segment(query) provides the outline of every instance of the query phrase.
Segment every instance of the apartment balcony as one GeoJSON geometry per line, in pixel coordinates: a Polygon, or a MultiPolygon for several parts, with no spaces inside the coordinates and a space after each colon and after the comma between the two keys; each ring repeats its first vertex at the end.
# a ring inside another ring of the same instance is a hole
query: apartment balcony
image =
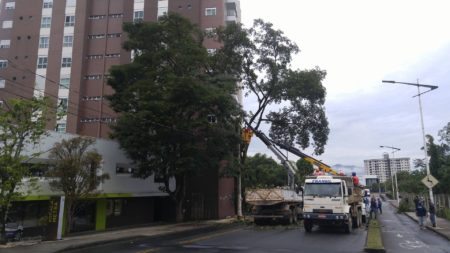
{"type": "Polygon", "coordinates": [[[225,10],[226,10],[225,16],[226,18],[226,22],[235,22],[239,21],[240,11],[239,0],[226,0],[226,6],[225,10]]]}

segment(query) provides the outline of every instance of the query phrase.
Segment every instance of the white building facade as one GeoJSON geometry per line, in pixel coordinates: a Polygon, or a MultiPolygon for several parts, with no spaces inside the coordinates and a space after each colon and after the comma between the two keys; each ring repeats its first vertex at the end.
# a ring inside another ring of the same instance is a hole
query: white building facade
{"type": "Polygon", "coordinates": [[[377,175],[380,180],[380,182],[384,182],[388,179],[393,175],[400,171],[410,171],[411,167],[410,162],[410,158],[390,158],[388,153],[384,153],[382,159],[374,159],[364,160],[365,174],[370,175],[377,175]]]}

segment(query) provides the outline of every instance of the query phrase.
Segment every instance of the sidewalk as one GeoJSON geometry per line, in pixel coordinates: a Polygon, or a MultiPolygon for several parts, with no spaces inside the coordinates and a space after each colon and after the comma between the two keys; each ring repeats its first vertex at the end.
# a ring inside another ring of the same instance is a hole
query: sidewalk
{"type": "MultiPolygon", "coordinates": [[[[450,221],[447,220],[439,217],[436,217],[436,227],[431,226],[429,218],[427,218],[426,226],[427,228],[428,229],[433,231],[450,241],[450,221]]],[[[415,212],[407,212],[404,214],[413,220],[418,223],[418,218],[415,214],[415,212]]],[[[386,200],[393,206],[397,208],[398,208],[397,201],[395,200],[386,200]]]]}
{"type": "Polygon", "coordinates": [[[64,250],[87,247],[114,242],[136,239],[142,239],[146,237],[151,237],[168,235],[185,232],[200,232],[203,230],[207,231],[208,229],[223,228],[232,224],[237,220],[231,217],[230,219],[201,221],[195,222],[187,222],[174,224],[158,225],[143,227],[101,232],[94,232],[89,234],[70,236],[58,241],[25,241],[10,243],[6,245],[0,245],[0,252],[5,253],[38,253],[59,252],[64,250]]]}

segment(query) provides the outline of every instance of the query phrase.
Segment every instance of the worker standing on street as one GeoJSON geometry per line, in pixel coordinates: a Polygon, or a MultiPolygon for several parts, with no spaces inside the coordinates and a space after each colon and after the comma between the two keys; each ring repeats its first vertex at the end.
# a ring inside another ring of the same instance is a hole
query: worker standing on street
{"type": "Polygon", "coordinates": [[[377,214],[378,206],[377,202],[374,196],[371,197],[370,208],[370,217],[372,220],[372,213],[374,213],[374,217],[375,219],[377,218],[377,214]]]}
{"type": "Polygon", "coordinates": [[[416,216],[418,217],[419,221],[420,230],[421,229],[425,229],[424,222],[425,222],[425,218],[427,215],[427,211],[425,207],[425,204],[423,199],[420,199],[416,208],[416,216]]]}
{"type": "Polygon", "coordinates": [[[377,200],[377,207],[380,213],[381,215],[382,213],[382,202],[380,197],[378,197],[377,200]]]}
{"type": "Polygon", "coordinates": [[[436,227],[436,209],[434,204],[430,199],[429,201],[429,208],[430,220],[433,227],[436,227]]]}

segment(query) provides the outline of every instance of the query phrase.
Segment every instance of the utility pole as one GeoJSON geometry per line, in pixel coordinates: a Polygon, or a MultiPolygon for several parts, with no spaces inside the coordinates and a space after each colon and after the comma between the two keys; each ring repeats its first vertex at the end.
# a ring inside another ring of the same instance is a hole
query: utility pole
{"type": "MultiPolygon", "coordinates": [[[[417,95],[413,96],[414,99],[414,97],[418,97],[419,102],[419,106],[421,125],[423,142],[423,146],[425,158],[424,159],[426,167],[427,176],[431,175],[430,171],[429,164],[427,149],[424,126],[423,113],[422,109],[421,96],[426,93],[436,89],[438,88],[438,86],[422,84],[419,83],[419,80],[417,80],[417,83],[400,82],[389,80],[382,80],[383,83],[402,84],[416,86],[418,91],[417,95]],[[429,90],[422,92],[420,91],[420,87],[428,88],[429,90]]],[[[429,189],[429,195],[430,199],[434,204],[434,200],[432,187],[428,187],[429,189]]]]}
{"type": "MultiPolygon", "coordinates": [[[[397,179],[397,169],[394,174],[393,176],[392,169],[390,160],[388,157],[388,167],[391,175],[392,183],[392,187],[393,191],[392,193],[394,198],[398,199],[397,200],[397,201],[398,206],[400,201],[399,198],[399,193],[397,179]],[[394,192],[394,178],[395,180],[395,188],[396,190],[394,192]],[[394,196],[395,193],[395,197],[394,196]]],[[[399,151],[402,149],[390,146],[380,146],[380,148],[388,148],[392,150],[392,158],[394,158],[394,153],[399,151]]]]}

